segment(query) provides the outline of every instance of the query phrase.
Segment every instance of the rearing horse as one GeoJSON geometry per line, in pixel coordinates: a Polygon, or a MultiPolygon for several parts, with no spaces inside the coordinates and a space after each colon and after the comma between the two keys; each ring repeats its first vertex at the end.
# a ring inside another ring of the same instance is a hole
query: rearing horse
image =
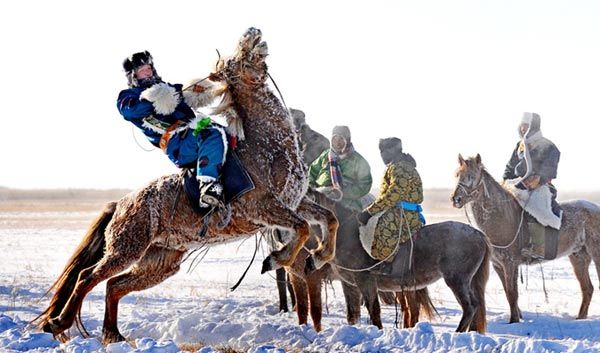
{"type": "Polygon", "coordinates": [[[307,173],[292,122],[288,112],[267,86],[266,43],[261,40],[261,31],[250,27],[242,37],[234,55],[226,61],[220,61],[216,72],[209,77],[213,81],[219,81],[227,86],[224,101],[229,105],[222,110],[227,117],[238,116],[245,138],[239,141],[237,153],[255,183],[256,188],[231,203],[231,221],[220,230],[214,220],[210,222],[207,235],[201,239],[197,234],[203,222],[185,196],[177,202],[181,186],[181,175],[171,175],[160,178],[138,191],[131,193],[115,203],[111,203],[92,225],[53,287],[56,291],[47,309],[38,317],[39,325],[45,331],[60,335],[76,321],[80,325],[79,314],[83,299],[100,281],[107,280],[105,317],[103,327],[103,343],[109,343],[124,340],[117,327],[118,301],[130,292],[143,290],[160,283],[177,272],[187,251],[195,247],[235,240],[253,234],[267,226],[280,227],[293,230],[294,237],[281,250],[272,252],[263,264],[263,271],[291,265],[309,235],[310,224],[319,224],[327,235],[322,246],[313,252],[314,265],[318,268],[333,258],[338,224],[334,214],[305,197],[308,184],[307,173]]]}
{"type": "MultiPolygon", "coordinates": [[[[487,171],[481,161],[481,156],[477,155],[466,160],[459,155],[459,167],[456,173],[457,185],[451,197],[454,207],[461,208],[469,202],[472,206],[472,212],[476,223],[490,240],[492,247],[492,264],[502,282],[510,307],[510,323],[518,322],[522,317],[518,304],[518,266],[529,260],[521,255],[521,245],[519,239],[526,230],[519,227],[525,224],[523,210],[511,194],[502,187],[487,171]]],[[[560,231],[557,257],[568,256],[580,285],[582,293],[582,302],[577,319],[583,319],[587,317],[593,291],[593,285],[590,279],[588,267],[593,259],[597,270],[600,274],[600,207],[588,201],[577,200],[560,203],[563,210],[562,225],[560,231]]]]}

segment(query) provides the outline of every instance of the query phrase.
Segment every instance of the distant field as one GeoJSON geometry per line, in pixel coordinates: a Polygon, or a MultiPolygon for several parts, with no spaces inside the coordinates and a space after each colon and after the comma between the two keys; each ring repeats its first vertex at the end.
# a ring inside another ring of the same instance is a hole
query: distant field
{"type": "MultiPolygon", "coordinates": [[[[131,191],[127,189],[111,189],[107,190],[89,189],[16,189],[0,188],[0,212],[11,210],[15,211],[21,209],[31,211],[39,210],[84,211],[96,210],[109,201],[116,201],[131,191]]],[[[450,201],[451,189],[425,189],[424,194],[424,201],[423,206],[426,212],[433,210],[454,213],[450,201]]],[[[559,200],[582,199],[588,200],[600,204],[600,191],[580,192],[563,192],[559,191],[559,200]]]]}

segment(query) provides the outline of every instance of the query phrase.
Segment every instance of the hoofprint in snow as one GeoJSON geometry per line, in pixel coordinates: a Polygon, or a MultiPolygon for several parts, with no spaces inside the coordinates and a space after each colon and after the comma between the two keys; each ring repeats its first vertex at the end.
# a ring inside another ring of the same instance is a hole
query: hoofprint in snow
{"type": "MultiPolygon", "coordinates": [[[[104,306],[104,287],[100,285],[87,297],[82,309],[83,321],[93,337],[84,339],[71,329],[72,339],[64,345],[26,325],[46,307],[48,299],[41,297],[55,279],[97,212],[25,211],[0,210],[0,351],[71,352],[175,352],[185,349],[213,352],[228,346],[238,351],[261,352],[306,351],[319,352],[537,352],[600,352],[600,299],[593,297],[589,319],[576,321],[571,313],[577,312],[580,298],[579,288],[567,258],[544,264],[543,271],[548,300],[544,296],[542,273],[539,266],[522,267],[523,283],[520,288],[520,305],[524,313],[524,322],[508,325],[508,306],[498,277],[492,272],[487,288],[488,334],[465,333],[459,334],[453,332],[460,318],[461,311],[448,288],[441,281],[430,287],[430,293],[440,315],[434,322],[421,322],[415,329],[394,329],[395,310],[394,306],[384,306],[382,312],[385,328],[381,331],[368,324],[368,315],[363,308],[361,324],[354,326],[346,326],[344,302],[340,284],[327,285],[327,312],[323,315],[323,332],[317,333],[309,326],[297,326],[295,313],[278,313],[277,294],[274,280],[268,275],[260,275],[260,261],[255,262],[239,289],[232,293],[229,289],[246,267],[254,250],[254,238],[213,247],[201,261],[193,255],[184,263],[180,273],[152,289],[128,295],[121,301],[119,323],[121,331],[131,341],[103,347],[99,342],[104,306]]],[[[430,222],[452,219],[463,220],[455,211],[438,211],[426,215],[430,222]]],[[[592,270],[592,280],[598,285],[597,274],[592,270]]],[[[258,259],[266,255],[266,251],[259,250],[258,259]]]]}

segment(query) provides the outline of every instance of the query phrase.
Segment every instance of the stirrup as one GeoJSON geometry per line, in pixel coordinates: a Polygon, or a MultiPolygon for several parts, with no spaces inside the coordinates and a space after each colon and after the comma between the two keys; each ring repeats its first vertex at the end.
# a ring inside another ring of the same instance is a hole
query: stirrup
{"type": "Polygon", "coordinates": [[[543,260],[545,259],[544,255],[542,255],[535,251],[531,248],[523,248],[521,251],[521,255],[527,257],[532,260],[543,260]]]}

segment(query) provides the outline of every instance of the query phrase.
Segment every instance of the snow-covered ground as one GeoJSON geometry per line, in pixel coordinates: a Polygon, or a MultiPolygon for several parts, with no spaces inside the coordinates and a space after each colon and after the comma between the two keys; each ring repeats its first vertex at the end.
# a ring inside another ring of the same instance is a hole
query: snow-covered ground
{"type": "MultiPolygon", "coordinates": [[[[48,335],[28,327],[28,322],[44,309],[48,299],[41,297],[57,276],[96,212],[20,212],[0,212],[0,351],[63,352],[176,352],[180,350],[211,352],[227,349],[252,352],[308,351],[313,352],[513,352],[600,352],[600,294],[593,297],[588,320],[574,320],[580,304],[580,290],[566,258],[543,265],[548,300],[545,299],[542,277],[539,266],[523,267],[520,288],[520,305],[524,315],[523,323],[508,324],[508,306],[497,275],[492,272],[487,288],[488,333],[484,335],[473,333],[454,334],[461,312],[449,289],[440,281],[430,288],[430,293],[440,315],[435,321],[419,323],[415,329],[394,329],[395,307],[383,306],[384,330],[368,325],[367,314],[363,308],[361,324],[354,326],[346,326],[344,300],[339,282],[327,287],[327,311],[324,315],[322,332],[316,333],[310,325],[298,326],[294,313],[278,313],[277,291],[272,275],[260,275],[261,250],[243,283],[234,293],[229,288],[243,272],[254,252],[254,239],[213,247],[199,264],[190,271],[191,259],[186,262],[178,274],[152,289],[128,295],[121,302],[119,320],[120,331],[131,341],[103,347],[99,341],[104,305],[104,285],[98,286],[83,303],[83,321],[93,338],[83,339],[73,330],[71,340],[63,345],[48,335]]],[[[429,222],[458,217],[456,213],[443,213],[429,214],[429,222]]],[[[592,271],[593,284],[598,285],[598,276],[592,271]]]]}

